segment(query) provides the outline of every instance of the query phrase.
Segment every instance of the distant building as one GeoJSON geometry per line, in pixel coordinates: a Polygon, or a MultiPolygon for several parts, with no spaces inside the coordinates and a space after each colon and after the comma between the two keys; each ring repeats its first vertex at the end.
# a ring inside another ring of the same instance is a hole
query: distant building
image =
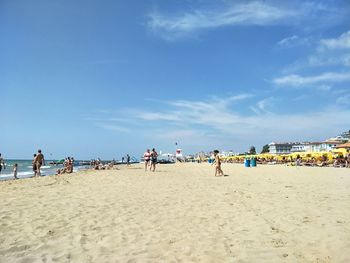
{"type": "MultiPolygon", "coordinates": [[[[280,152],[285,153],[286,151],[286,145],[292,145],[290,152],[315,152],[330,151],[334,149],[339,145],[343,143],[343,141],[334,141],[326,140],[328,141],[320,142],[309,142],[295,143],[291,143],[277,144],[277,146],[280,150],[280,152]]],[[[279,151],[275,152],[278,153],[278,152],[279,151]]]]}
{"type": "Polygon", "coordinates": [[[272,142],[268,144],[269,148],[269,153],[276,154],[287,154],[295,152],[315,152],[330,151],[336,149],[340,145],[349,142],[350,144],[350,130],[349,130],[333,138],[330,138],[325,141],[321,142],[288,142],[280,143],[272,142]]]}
{"type": "Polygon", "coordinates": [[[279,143],[271,142],[269,145],[269,153],[274,154],[287,154],[291,153],[292,147],[297,143],[279,143]]]}
{"type": "Polygon", "coordinates": [[[334,149],[339,145],[343,144],[345,142],[342,140],[328,140],[324,142],[323,142],[321,147],[322,149],[322,151],[330,151],[334,149]]]}
{"type": "Polygon", "coordinates": [[[221,151],[221,154],[219,154],[223,157],[228,157],[236,155],[235,154],[232,150],[230,151],[221,151]]]}
{"type": "Polygon", "coordinates": [[[322,148],[323,143],[321,142],[310,142],[305,145],[305,152],[319,152],[323,151],[323,146],[322,148]]]}
{"type": "Polygon", "coordinates": [[[307,142],[302,142],[304,143],[297,143],[292,146],[291,151],[292,152],[305,152],[308,144],[307,142]]]}
{"type": "Polygon", "coordinates": [[[350,141],[350,130],[345,132],[344,132],[339,135],[338,136],[327,139],[326,141],[335,142],[340,142],[345,143],[350,141]]]}
{"type": "Polygon", "coordinates": [[[343,148],[350,149],[350,142],[346,142],[348,143],[341,144],[335,147],[338,148],[343,148]]]}
{"type": "Polygon", "coordinates": [[[344,132],[340,135],[342,138],[348,140],[346,141],[350,141],[350,130],[345,132],[344,132]]]}

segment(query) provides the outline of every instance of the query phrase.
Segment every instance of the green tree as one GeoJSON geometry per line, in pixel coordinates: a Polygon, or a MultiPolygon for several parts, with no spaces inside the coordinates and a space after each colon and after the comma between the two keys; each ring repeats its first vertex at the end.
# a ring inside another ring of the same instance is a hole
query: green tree
{"type": "Polygon", "coordinates": [[[256,154],[256,150],[254,146],[251,146],[249,152],[249,154],[256,154]]]}
{"type": "Polygon", "coordinates": [[[269,151],[269,145],[267,144],[263,146],[261,153],[268,153],[269,151]]]}

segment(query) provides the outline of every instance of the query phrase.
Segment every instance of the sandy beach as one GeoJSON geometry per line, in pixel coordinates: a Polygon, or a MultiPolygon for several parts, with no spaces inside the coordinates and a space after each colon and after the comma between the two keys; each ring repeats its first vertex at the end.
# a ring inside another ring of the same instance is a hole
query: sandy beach
{"type": "Polygon", "coordinates": [[[0,262],[210,262],[350,262],[350,169],[273,166],[259,166],[255,168],[246,168],[238,164],[223,164],[223,170],[228,176],[214,178],[213,167],[207,164],[181,164],[159,165],[158,171],[145,173],[140,163],[130,167],[118,166],[118,170],[80,172],[76,174],[0,182],[0,262]]]}

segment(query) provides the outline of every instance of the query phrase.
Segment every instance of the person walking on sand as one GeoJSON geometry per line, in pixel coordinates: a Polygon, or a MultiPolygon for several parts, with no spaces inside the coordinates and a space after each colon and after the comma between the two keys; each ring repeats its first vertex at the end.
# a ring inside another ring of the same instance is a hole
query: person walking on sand
{"type": "Polygon", "coordinates": [[[147,170],[148,166],[150,162],[151,154],[149,149],[147,149],[143,156],[144,157],[145,167],[145,173],[147,170]]]}
{"type": "Polygon", "coordinates": [[[37,171],[35,176],[41,176],[41,171],[40,169],[42,165],[45,165],[45,162],[44,155],[43,155],[41,150],[39,148],[38,153],[35,157],[33,162],[36,164],[36,171],[37,171]]]}
{"type": "Polygon", "coordinates": [[[213,165],[215,165],[215,176],[223,176],[224,174],[221,168],[221,161],[219,156],[219,152],[218,150],[214,150],[214,160],[213,165]]]}
{"type": "Polygon", "coordinates": [[[1,152],[0,154],[0,175],[2,170],[2,169],[6,169],[5,162],[1,155],[1,152]]]}
{"type": "Polygon", "coordinates": [[[36,156],[38,155],[36,154],[33,155],[33,159],[32,164],[33,168],[34,178],[37,174],[37,166],[35,160],[36,156]]]}
{"type": "Polygon", "coordinates": [[[151,152],[151,160],[150,171],[153,170],[151,171],[155,172],[157,161],[158,154],[155,149],[154,147],[151,152]]]}
{"type": "Polygon", "coordinates": [[[130,166],[130,157],[128,153],[126,157],[127,166],[130,166]]]}

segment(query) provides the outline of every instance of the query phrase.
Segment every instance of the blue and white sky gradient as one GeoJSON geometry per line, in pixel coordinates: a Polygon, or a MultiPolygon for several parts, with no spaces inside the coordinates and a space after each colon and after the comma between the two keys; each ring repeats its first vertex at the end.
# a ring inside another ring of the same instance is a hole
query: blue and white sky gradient
{"type": "Polygon", "coordinates": [[[154,147],[165,152],[174,152],[176,141],[185,153],[216,149],[244,152],[253,144],[260,150],[263,145],[272,141],[289,141],[322,140],[350,129],[350,2],[346,0],[318,1],[215,1],[199,0],[167,1],[156,0],[130,1],[7,0],[0,2],[0,108],[2,119],[0,123],[0,152],[7,158],[29,158],[40,147],[48,158],[59,158],[72,155],[79,159],[100,158],[118,158],[127,153],[139,157],[147,147],[154,147]]]}

